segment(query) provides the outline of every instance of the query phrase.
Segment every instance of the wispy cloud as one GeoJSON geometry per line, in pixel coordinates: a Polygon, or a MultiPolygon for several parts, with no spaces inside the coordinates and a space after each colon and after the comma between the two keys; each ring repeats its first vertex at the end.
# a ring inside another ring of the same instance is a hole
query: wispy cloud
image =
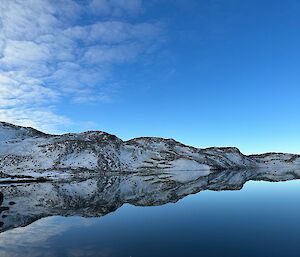
{"type": "Polygon", "coordinates": [[[26,1],[14,0],[1,0],[0,13],[0,119],[24,125],[31,125],[46,129],[51,130],[65,122],[70,122],[67,118],[56,114],[55,105],[63,100],[72,103],[81,103],[95,101],[109,102],[111,97],[108,85],[115,65],[123,64],[135,60],[140,56],[149,54],[149,49],[153,49],[162,33],[162,26],[158,23],[152,22],[134,23],[128,22],[128,17],[139,15],[143,10],[143,2],[139,0],[93,0],[85,3],[72,0],[60,0],[56,1],[46,0],[30,0],[26,1]]]}
{"type": "MultiPolygon", "coordinates": [[[[71,222],[66,220],[66,218],[58,217],[48,217],[39,220],[27,226],[13,229],[0,234],[0,255],[4,257],[20,256],[29,257],[47,256],[51,257],[56,255],[55,250],[49,242],[49,239],[53,237],[58,237],[62,234],[74,228],[80,228],[82,229],[86,227],[93,226],[95,222],[92,220],[87,220],[83,218],[75,217],[71,218],[71,222]]],[[[76,255],[81,253],[81,251],[75,248],[70,251],[70,256],[83,256],[81,255],[76,255]]]]}
{"type": "Polygon", "coordinates": [[[140,0],[92,0],[89,5],[90,8],[92,12],[96,15],[105,15],[116,16],[120,16],[124,14],[132,14],[130,15],[138,14],[142,9],[142,1],[140,0]]]}
{"type": "Polygon", "coordinates": [[[36,128],[46,132],[55,134],[73,124],[71,120],[63,116],[55,114],[51,107],[32,107],[34,108],[20,106],[22,107],[4,108],[0,109],[0,120],[24,126],[28,126],[36,128]]]}

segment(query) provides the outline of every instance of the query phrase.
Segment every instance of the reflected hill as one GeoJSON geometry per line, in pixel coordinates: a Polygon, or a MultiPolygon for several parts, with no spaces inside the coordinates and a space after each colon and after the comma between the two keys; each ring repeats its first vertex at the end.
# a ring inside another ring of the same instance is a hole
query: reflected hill
{"type": "Polygon", "coordinates": [[[216,191],[229,190],[240,190],[247,181],[253,180],[272,181],[274,182],[292,180],[300,178],[300,170],[295,170],[280,172],[279,170],[275,171],[265,170],[243,170],[233,171],[227,170],[208,174],[202,171],[170,172],[163,172],[153,171],[131,174],[107,174],[62,181],[46,181],[42,183],[22,183],[6,184],[1,186],[0,201],[0,220],[1,232],[18,227],[27,225],[35,221],[44,217],[57,215],[66,216],[100,217],[119,209],[123,204],[128,203],[137,206],[153,206],[162,205],[168,203],[174,203],[188,195],[198,193],[205,190],[212,190],[216,191]]]}

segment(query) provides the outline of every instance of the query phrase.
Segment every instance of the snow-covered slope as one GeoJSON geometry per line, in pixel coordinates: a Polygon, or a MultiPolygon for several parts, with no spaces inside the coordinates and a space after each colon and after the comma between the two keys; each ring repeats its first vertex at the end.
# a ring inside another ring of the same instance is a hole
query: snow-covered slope
{"type": "Polygon", "coordinates": [[[274,166],[286,167],[287,168],[300,166],[300,156],[287,154],[269,154],[258,156],[245,156],[238,149],[233,147],[223,148],[214,148],[200,149],[184,145],[172,139],[167,139],[151,137],[146,137],[138,138],[127,141],[123,141],[117,137],[101,131],[92,131],[74,134],[54,135],[49,135],[31,128],[26,128],[0,122],[0,168],[4,173],[11,174],[27,174],[33,171],[65,170],[70,171],[86,169],[88,170],[115,171],[136,171],[153,169],[174,170],[203,170],[207,171],[225,169],[235,169],[274,166]]]}
{"type": "Polygon", "coordinates": [[[27,138],[34,137],[38,137],[38,136],[42,137],[43,136],[47,136],[47,135],[43,133],[32,128],[27,128],[13,125],[8,123],[2,122],[0,122],[0,142],[10,141],[17,140],[23,140],[27,138]]]}

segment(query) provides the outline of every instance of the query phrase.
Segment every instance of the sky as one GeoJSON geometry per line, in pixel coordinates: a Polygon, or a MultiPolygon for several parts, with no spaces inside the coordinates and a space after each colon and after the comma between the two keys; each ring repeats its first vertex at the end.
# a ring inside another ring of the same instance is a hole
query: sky
{"type": "Polygon", "coordinates": [[[20,125],[29,126],[51,133],[79,132],[89,130],[99,130],[114,134],[125,140],[141,136],[153,136],[173,138],[186,144],[198,147],[221,146],[237,146],[243,153],[282,152],[300,153],[300,120],[300,72],[300,2],[296,0],[253,0],[249,1],[231,0],[54,0],[0,0],[0,120],[20,125]]]}

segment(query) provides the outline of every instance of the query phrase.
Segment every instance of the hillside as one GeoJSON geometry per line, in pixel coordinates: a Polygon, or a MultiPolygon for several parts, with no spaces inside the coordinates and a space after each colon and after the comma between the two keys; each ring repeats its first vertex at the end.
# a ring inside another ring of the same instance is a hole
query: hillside
{"type": "Polygon", "coordinates": [[[273,168],[288,169],[300,166],[300,155],[271,153],[262,155],[257,155],[247,156],[241,153],[238,149],[233,147],[221,148],[216,147],[204,149],[197,148],[185,145],[172,139],[168,139],[152,137],[144,137],[132,139],[128,141],[124,141],[113,135],[100,131],[91,131],[80,133],[72,133],[60,135],[50,135],[31,128],[22,127],[2,122],[0,122],[0,168],[4,174],[32,174],[32,172],[67,171],[89,170],[92,171],[132,171],[155,170],[180,171],[199,170],[208,173],[214,170],[251,168],[273,168]]]}

